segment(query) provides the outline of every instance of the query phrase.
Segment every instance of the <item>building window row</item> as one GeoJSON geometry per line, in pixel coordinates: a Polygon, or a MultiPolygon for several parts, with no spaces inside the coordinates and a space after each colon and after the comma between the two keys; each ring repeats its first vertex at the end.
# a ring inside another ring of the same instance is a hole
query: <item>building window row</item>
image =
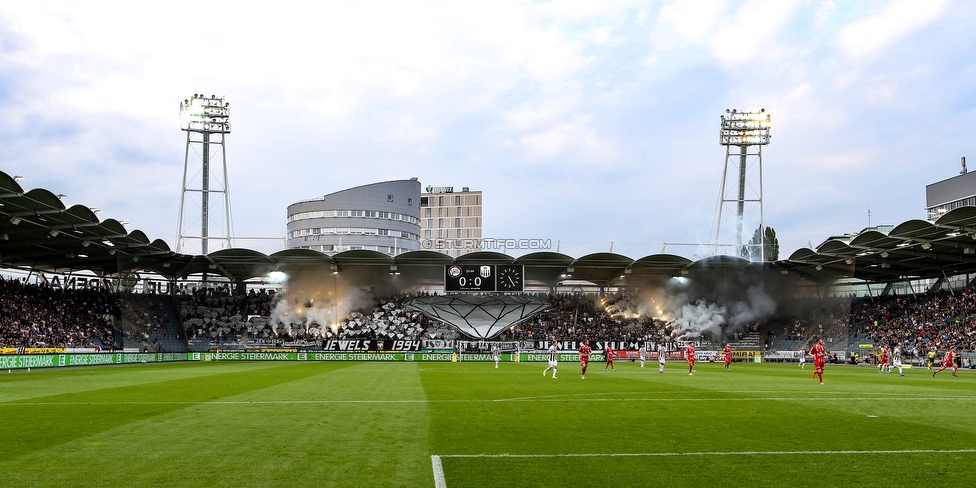
{"type": "Polygon", "coordinates": [[[347,234],[356,235],[372,235],[389,236],[407,239],[418,240],[420,235],[404,231],[385,229],[340,227],[338,228],[311,228],[294,230],[288,233],[289,238],[324,235],[343,235],[347,234]]]}
{"type": "Polygon", "coordinates": [[[408,251],[398,247],[380,246],[346,245],[330,245],[300,246],[296,248],[301,249],[315,250],[326,253],[334,253],[353,250],[370,250],[393,255],[408,251]]]}
{"type": "MultiPolygon", "coordinates": [[[[442,217],[473,216],[478,212],[472,211],[478,207],[469,206],[467,207],[456,207],[452,214],[450,207],[443,207],[437,208],[437,217],[442,217]],[[444,212],[446,208],[448,211],[444,212]]],[[[430,218],[434,216],[432,207],[427,207],[423,209],[422,218],[430,218]]]]}
{"type": "MultiPolygon", "coordinates": [[[[470,198],[466,203],[461,195],[454,195],[453,199],[444,196],[432,197],[421,197],[420,205],[421,207],[450,206],[472,205],[470,198]]],[[[473,195],[474,199],[473,206],[481,206],[480,195],[473,195]]]]}
{"type": "Polygon", "coordinates": [[[320,211],[307,211],[289,215],[288,222],[317,218],[344,217],[355,217],[376,218],[403,221],[419,225],[420,222],[418,218],[409,215],[392,212],[365,210],[322,210],[320,211]]]}
{"type": "Polygon", "coordinates": [[[976,196],[974,196],[952,202],[928,209],[928,217],[930,221],[936,220],[946,213],[960,207],[969,206],[976,206],[976,196]]]}

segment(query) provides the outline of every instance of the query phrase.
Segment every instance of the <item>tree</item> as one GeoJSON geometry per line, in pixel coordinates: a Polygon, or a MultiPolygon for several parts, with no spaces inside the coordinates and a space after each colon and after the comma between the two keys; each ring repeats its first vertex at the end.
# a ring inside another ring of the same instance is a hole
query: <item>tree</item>
{"type": "Polygon", "coordinates": [[[766,262],[778,260],[779,246],[775,230],[767,226],[763,232],[761,225],[755,232],[749,243],[742,247],[740,256],[755,262],[765,259],[766,262]],[[765,251],[761,252],[760,246],[765,251]]]}

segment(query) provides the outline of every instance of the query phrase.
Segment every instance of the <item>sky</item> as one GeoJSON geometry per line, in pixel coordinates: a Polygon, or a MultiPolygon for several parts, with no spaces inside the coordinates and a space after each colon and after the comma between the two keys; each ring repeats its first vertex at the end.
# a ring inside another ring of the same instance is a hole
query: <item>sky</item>
{"type": "Polygon", "coordinates": [[[179,103],[197,92],[227,97],[233,130],[226,144],[234,232],[237,236],[260,237],[243,245],[268,253],[282,249],[288,204],[359,185],[417,176],[423,185],[467,187],[484,192],[484,236],[493,238],[550,240],[552,249],[577,257],[611,250],[634,258],[664,252],[700,259],[713,241],[726,152],[717,135],[725,109],[765,109],[772,122],[772,142],[763,149],[764,222],[778,233],[781,260],[800,248],[873,225],[925,218],[925,185],[958,175],[960,156],[976,157],[976,3],[961,0],[893,1],[555,1],[493,2],[280,2],[257,9],[240,2],[0,2],[0,172],[24,177],[20,185],[63,194],[66,205],[83,204],[175,247],[186,135],[179,126],[179,103]]]}

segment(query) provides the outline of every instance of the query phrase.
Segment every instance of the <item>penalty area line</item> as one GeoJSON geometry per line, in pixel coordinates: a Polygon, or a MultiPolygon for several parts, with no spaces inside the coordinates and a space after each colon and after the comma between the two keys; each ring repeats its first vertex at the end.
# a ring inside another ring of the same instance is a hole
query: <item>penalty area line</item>
{"type": "Polygon", "coordinates": [[[849,450],[791,451],[717,451],[683,452],[631,453],[573,453],[551,454],[512,454],[508,453],[490,454],[444,454],[437,456],[432,456],[432,460],[436,457],[435,474],[439,468],[443,477],[441,458],[569,458],[592,457],[635,457],[728,456],[758,456],[771,455],[775,456],[796,455],[876,455],[899,454],[967,454],[976,453],[976,449],[937,450],[931,449],[909,449],[907,450],[849,450]]]}
{"type": "Polygon", "coordinates": [[[442,464],[440,456],[432,455],[431,458],[433,472],[435,483],[435,488],[446,488],[446,481],[444,476],[442,464]]]}

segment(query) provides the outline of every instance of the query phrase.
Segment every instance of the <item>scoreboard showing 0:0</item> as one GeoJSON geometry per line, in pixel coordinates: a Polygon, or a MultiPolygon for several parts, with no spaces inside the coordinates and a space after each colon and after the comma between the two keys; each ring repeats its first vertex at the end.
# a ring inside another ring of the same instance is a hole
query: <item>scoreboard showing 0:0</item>
{"type": "Polygon", "coordinates": [[[495,266],[489,265],[446,265],[445,288],[446,291],[495,291],[495,266]]]}
{"type": "Polygon", "coordinates": [[[454,264],[445,266],[445,290],[449,292],[458,291],[486,292],[503,291],[522,291],[523,287],[522,273],[523,267],[519,265],[503,265],[454,264]]]}

